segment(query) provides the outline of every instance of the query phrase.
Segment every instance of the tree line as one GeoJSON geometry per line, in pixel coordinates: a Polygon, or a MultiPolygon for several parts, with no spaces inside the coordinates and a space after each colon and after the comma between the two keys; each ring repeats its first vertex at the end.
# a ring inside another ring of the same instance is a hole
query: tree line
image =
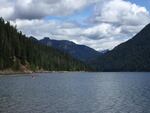
{"type": "Polygon", "coordinates": [[[30,38],[26,36],[21,32],[18,31],[16,27],[12,26],[9,22],[7,22],[2,18],[0,18],[0,70],[11,69],[15,70],[19,70],[22,66],[26,67],[27,69],[34,70],[34,71],[44,69],[42,70],[57,71],[71,71],[88,70],[88,67],[84,64],[82,62],[78,61],[67,54],[55,49],[51,47],[46,46],[39,43],[37,43],[30,38]]]}

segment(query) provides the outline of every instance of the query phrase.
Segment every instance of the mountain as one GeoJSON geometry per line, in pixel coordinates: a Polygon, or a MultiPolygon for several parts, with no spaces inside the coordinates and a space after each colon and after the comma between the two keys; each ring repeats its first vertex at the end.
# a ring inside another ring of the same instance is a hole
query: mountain
{"type": "Polygon", "coordinates": [[[126,42],[123,43],[116,47],[112,50],[106,53],[106,54],[101,56],[93,62],[93,66],[97,67],[97,70],[100,71],[150,71],[150,24],[149,24],[136,35],[131,39],[126,42]]]}
{"type": "Polygon", "coordinates": [[[87,63],[89,61],[93,59],[94,59],[100,55],[101,55],[101,53],[96,51],[96,50],[93,49],[84,45],[80,45],[76,44],[73,42],[65,40],[54,40],[50,39],[47,37],[39,41],[41,42],[41,43],[48,46],[53,47],[60,50],[61,51],[62,51],[69,54],[75,58],[79,60],[87,63]]]}
{"type": "Polygon", "coordinates": [[[37,40],[33,37],[28,38],[16,29],[15,27],[11,26],[9,22],[5,22],[1,17],[0,20],[0,71],[5,70],[25,71],[28,70],[36,71],[40,70],[59,71],[77,71],[82,70],[82,71],[90,69],[88,67],[79,61],[73,58],[67,54],[51,47],[46,46],[37,42],[39,41],[37,40]]]}
{"type": "Polygon", "coordinates": [[[109,53],[109,49],[107,49],[105,50],[99,51],[102,55],[107,53],[108,51],[109,53]]]}

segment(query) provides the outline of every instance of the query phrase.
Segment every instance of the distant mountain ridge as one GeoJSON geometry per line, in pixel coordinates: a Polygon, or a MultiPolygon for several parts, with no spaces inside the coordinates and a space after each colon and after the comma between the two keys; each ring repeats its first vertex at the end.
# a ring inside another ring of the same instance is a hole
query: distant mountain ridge
{"type": "Polygon", "coordinates": [[[3,71],[10,70],[11,72],[16,71],[22,72],[39,71],[64,71],[85,71],[90,69],[84,64],[78,60],[75,59],[69,55],[54,48],[46,46],[42,44],[40,44],[38,40],[33,37],[31,37],[29,38],[22,34],[22,32],[18,32],[18,31],[15,27],[11,26],[9,22],[6,22],[2,19],[4,18],[0,18],[0,71],[3,71]]]}
{"type": "Polygon", "coordinates": [[[51,39],[47,37],[43,38],[45,39],[40,40],[41,43],[45,45],[50,46],[54,48],[56,48],[71,55],[72,56],[77,59],[84,62],[87,62],[96,58],[101,55],[101,53],[89,47],[84,45],[80,45],[76,44],[73,42],[65,40],[57,40],[51,39]]]}
{"type": "Polygon", "coordinates": [[[73,42],[65,40],[54,40],[47,38],[40,40],[35,39],[37,38],[31,37],[27,37],[17,30],[15,27],[11,26],[9,22],[5,22],[1,17],[0,19],[0,71],[6,70],[25,71],[23,72],[30,71],[48,70],[51,71],[90,71],[88,70],[97,71],[150,71],[150,23],[146,26],[138,33],[131,39],[117,46],[112,50],[106,50],[99,52],[91,48],[84,45],[78,45],[73,42]],[[93,66],[89,68],[87,65],[93,66]]]}
{"type": "Polygon", "coordinates": [[[111,51],[107,52],[105,55],[101,56],[96,60],[94,61],[92,65],[96,67],[98,71],[150,71],[150,24],[149,24],[144,28],[136,35],[131,39],[121,44],[116,47],[111,51]]]}

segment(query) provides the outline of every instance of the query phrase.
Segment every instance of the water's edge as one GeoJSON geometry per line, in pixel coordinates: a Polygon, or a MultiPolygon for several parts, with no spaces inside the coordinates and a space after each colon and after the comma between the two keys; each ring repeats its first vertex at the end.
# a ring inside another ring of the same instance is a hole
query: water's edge
{"type": "Polygon", "coordinates": [[[38,74],[51,73],[69,73],[72,72],[70,73],[75,72],[73,73],[78,72],[87,72],[85,71],[32,71],[28,72],[14,71],[0,71],[0,77],[3,76],[24,76],[24,75],[28,76],[29,74],[29,76],[34,74],[38,74]]]}

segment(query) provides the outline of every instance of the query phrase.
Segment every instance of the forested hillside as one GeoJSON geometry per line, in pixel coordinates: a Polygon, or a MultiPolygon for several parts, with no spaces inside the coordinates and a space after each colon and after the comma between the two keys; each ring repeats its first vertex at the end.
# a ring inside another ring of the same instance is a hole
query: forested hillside
{"type": "Polygon", "coordinates": [[[43,38],[45,39],[40,40],[40,44],[41,43],[45,45],[53,47],[60,50],[61,51],[67,53],[76,59],[77,59],[84,62],[84,63],[88,63],[89,62],[95,58],[96,58],[101,55],[101,53],[87,46],[83,45],[79,45],[73,42],[66,40],[56,40],[47,38],[43,38]]]}
{"type": "Polygon", "coordinates": [[[70,71],[87,70],[87,66],[86,66],[80,62],[74,59],[68,55],[53,48],[36,43],[31,39],[27,37],[20,32],[18,32],[16,28],[12,26],[11,26],[9,22],[5,22],[1,17],[0,19],[0,70],[12,69],[13,70],[22,70],[20,71],[27,70],[35,70],[33,71],[40,70],[60,71],[70,71]]]}
{"type": "Polygon", "coordinates": [[[96,60],[94,61],[93,66],[97,67],[97,70],[100,71],[150,71],[150,25],[149,23],[146,27],[131,39],[126,42],[121,44],[113,49],[113,50],[108,52],[104,55],[100,57],[96,60]]]}

